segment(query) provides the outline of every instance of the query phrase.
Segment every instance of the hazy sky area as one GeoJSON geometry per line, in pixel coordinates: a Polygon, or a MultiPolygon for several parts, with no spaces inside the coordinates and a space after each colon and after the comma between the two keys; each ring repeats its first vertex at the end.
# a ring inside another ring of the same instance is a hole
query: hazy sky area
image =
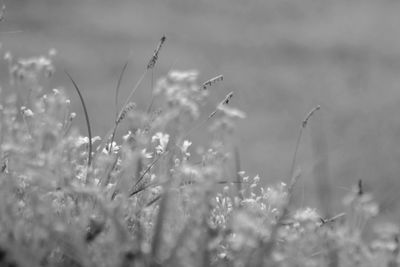
{"type": "MultiPolygon", "coordinates": [[[[333,194],[342,196],[360,179],[365,180],[366,190],[372,191],[380,201],[390,204],[396,203],[400,185],[400,2],[391,0],[339,0],[335,1],[297,0],[139,0],[6,0],[5,20],[0,25],[0,41],[3,45],[2,52],[11,51],[15,58],[35,56],[45,54],[53,47],[58,51],[55,61],[56,73],[51,83],[51,87],[64,87],[69,93],[78,116],[77,122],[85,135],[84,118],[80,103],[62,69],[67,69],[83,90],[91,118],[95,135],[103,136],[112,124],[114,115],[113,96],[118,76],[124,62],[130,57],[128,69],[121,88],[121,99],[127,96],[142,73],[161,36],[165,34],[167,39],[154,74],[155,80],[172,69],[196,69],[200,72],[199,83],[219,74],[224,74],[224,82],[212,88],[211,97],[214,106],[229,92],[236,94],[231,103],[246,112],[247,118],[239,123],[237,139],[243,169],[253,176],[258,173],[266,184],[287,178],[301,121],[314,106],[321,105],[321,109],[310,121],[309,127],[304,131],[296,166],[302,171],[297,193],[307,204],[319,190],[318,179],[330,178],[333,194]]],[[[139,108],[145,108],[151,100],[151,79],[146,79],[135,96],[139,108]]],[[[7,66],[4,61],[0,66],[1,84],[7,82],[7,66]]],[[[206,128],[202,126],[194,136],[205,136],[206,128]]]]}

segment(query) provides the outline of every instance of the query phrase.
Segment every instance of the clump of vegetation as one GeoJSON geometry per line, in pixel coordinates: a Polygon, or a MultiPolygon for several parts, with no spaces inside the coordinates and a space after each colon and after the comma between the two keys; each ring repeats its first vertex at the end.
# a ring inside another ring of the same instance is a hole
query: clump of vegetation
{"type": "Polygon", "coordinates": [[[144,111],[137,109],[132,99],[142,80],[155,67],[161,49],[165,41],[163,37],[138,82],[122,107],[118,110],[118,95],[121,79],[127,64],[123,68],[116,90],[116,104],[115,121],[107,135],[102,138],[91,134],[89,115],[86,110],[83,93],[68,73],[84,107],[89,136],[84,136],[73,125],[76,114],[71,111],[70,101],[63,89],[48,90],[44,85],[54,71],[50,56],[28,59],[14,60],[7,54],[11,80],[10,86],[16,93],[1,95],[0,122],[0,266],[283,266],[398,266],[399,230],[396,225],[389,224],[377,225],[373,236],[366,240],[363,234],[370,219],[378,214],[378,208],[371,196],[363,191],[362,181],[344,200],[344,213],[325,219],[313,208],[294,209],[292,205],[292,192],[298,176],[294,171],[296,155],[303,131],[312,115],[319,107],[312,110],[302,122],[293,160],[289,182],[266,187],[260,181],[262,177],[249,177],[240,167],[239,152],[232,142],[236,121],[245,118],[245,113],[231,106],[234,93],[229,93],[210,114],[201,115],[213,84],[223,81],[221,74],[203,83],[198,83],[198,73],[194,71],[171,71],[154,86],[154,102],[144,111]],[[195,146],[189,136],[199,125],[208,127],[209,144],[195,146]],[[118,142],[115,137],[120,123],[126,123],[130,128],[118,142]]]}

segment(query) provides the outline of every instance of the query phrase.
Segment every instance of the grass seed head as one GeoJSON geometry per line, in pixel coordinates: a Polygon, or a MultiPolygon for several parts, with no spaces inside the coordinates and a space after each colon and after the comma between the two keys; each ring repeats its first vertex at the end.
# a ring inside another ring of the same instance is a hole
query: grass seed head
{"type": "Polygon", "coordinates": [[[202,88],[204,90],[205,90],[215,84],[221,81],[223,81],[223,75],[219,75],[215,77],[210,79],[203,83],[202,88]]]}
{"type": "Polygon", "coordinates": [[[134,109],[135,109],[136,105],[135,103],[131,102],[123,109],[123,110],[118,118],[117,117],[116,124],[117,124],[121,123],[125,118],[128,113],[134,109]]]}
{"type": "Polygon", "coordinates": [[[154,53],[147,66],[147,69],[153,69],[158,59],[158,56],[161,49],[166,39],[166,38],[164,35],[160,40],[160,41],[154,53]]]}

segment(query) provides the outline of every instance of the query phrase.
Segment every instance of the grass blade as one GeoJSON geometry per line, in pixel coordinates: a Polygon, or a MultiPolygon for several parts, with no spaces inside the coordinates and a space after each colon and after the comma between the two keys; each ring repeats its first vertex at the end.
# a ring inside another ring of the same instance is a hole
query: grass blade
{"type": "Polygon", "coordinates": [[[152,69],[151,74],[151,92],[152,94],[150,103],[147,109],[147,114],[150,114],[151,111],[154,103],[155,97],[154,92],[153,94],[154,90],[154,69],[152,69]]]}
{"type": "Polygon", "coordinates": [[[65,69],[64,71],[68,77],[71,81],[80,99],[84,112],[87,128],[89,140],[88,163],[88,167],[90,167],[92,160],[92,135],[89,117],[85,102],[82,95],[80,90],[76,83],[71,76],[65,69]]]}
{"type": "Polygon", "coordinates": [[[161,159],[162,155],[158,157],[152,162],[150,164],[145,170],[141,176],[139,177],[134,185],[135,188],[141,181],[142,181],[144,177],[157,162],[161,159]]]}

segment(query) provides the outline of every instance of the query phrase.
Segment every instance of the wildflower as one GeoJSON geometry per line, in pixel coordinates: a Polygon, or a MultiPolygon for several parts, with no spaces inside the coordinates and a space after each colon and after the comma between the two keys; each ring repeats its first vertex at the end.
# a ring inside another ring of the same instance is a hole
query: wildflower
{"type": "Polygon", "coordinates": [[[103,148],[102,153],[107,154],[109,154],[109,152],[119,153],[117,152],[120,150],[121,146],[118,146],[116,142],[115,141],[113,142],[107,147],[103,148]]]}
{"type": "Polygon", "coordinates": [[[32,117],[34,114],[31,109],[29,109],[24,106],[22,106],[21,109],[23,115],[27,117],[32,117]]]}
{"type": "Polygon", "coordinates": [[[191,154],[187,151],[190,146],[191,146],[192,142],[188,141],[189,140],[184,140],[182,146],[179,148],[181,148],[181,152],[187,157],[191,156],[189,155],[191,154]]]}
{"type": "Polygon", "coordinates": [[[131,131],[128,131],[127,134],[126,134],[122,136],[122,140],[127,143],[129,143],[134,140],[135,140],[134,135],[131,131]]]}
{"type": "Polygon", "coordinates": [[[320,218],[320,217],[315,210],[308,207],[306,208],[297,210],[295,214],[294,215],[294,219],[300,222],[305,222],[309,221],[314,222],[318,221],[320,218]]]}
{"type": "Polygon", "coordinates": [[[92,144],[97,141],[100,141],[101,139],[101,137],[99,136],[94,136],[94,138],[93,136],[91,140],[92,144]]]}
{"type": "Polygon", "coordinates": [[[80,146],[85,145],[83,144],[88,144],[89,140],[89,139],[90,138],[86,137],[79,136],[76,141],[75,144],[75,145],[79,147],[80,146]]]}
{"type": "Polygon", "coordinates": [[[188,71],[171,71],[169,75],[169,77],[172,81],[177,82],[194,82],[196,81],[198,76],[198,72],[195,70],[190,70],[188,71]]]}
{"type": "Polygon", "coordinates": [[[152,141],[153,143],[158,141],[159,144],[157,145],[155,149],[156,149],[156,153],[159,154],[164,153],[166,149],[167,145],[169,141],[169,135],[167,134],[163,134],[162,132],[158,132],[152,137],[152,141]]]}
{"type": "Polygon", "coordinates": [[[147,159],[151,159],[153,157],[151,152],[147,152],[146,148],[145,148],[141,150],[141,153],[143,157],[147,159]]]}
{"type": "Polygon", "coordinates": [[[194,70],[190,71],[171,71],[166,78],[161,79],[158,83],[154,91],[155,94],[163,94],[170,108],[181,108],[190,112],[183,114],[188,114],[195,118],[199,118],[199,103],[204,99],[208,92],[200,89],[196,82],[198,76],[198,72],[194,70]]]}
{"type": "MultiPolygon", "coordinates": [[[[90,138],[86,137],[79,136],[75,144],[77,145],[75,146],[79,146],[78,147],[82,145],[87,144],[89,143],[89,139],[90,138]]],[[[92,144],[97,141],[101,140],[102,139],[98,136],[96,136],[91,139],[92,144]]]]}

